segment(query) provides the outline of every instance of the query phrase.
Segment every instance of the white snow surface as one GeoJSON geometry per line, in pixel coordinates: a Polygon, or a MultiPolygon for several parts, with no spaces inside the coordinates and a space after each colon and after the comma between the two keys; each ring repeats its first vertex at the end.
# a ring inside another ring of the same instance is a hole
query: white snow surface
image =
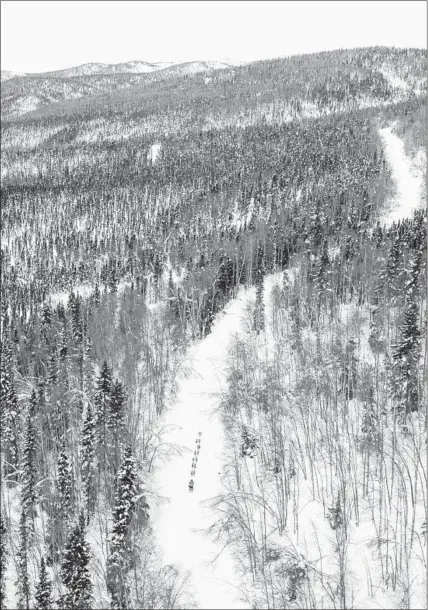
{"type": "Polygon", "coordinates": [[[387,226],[412,215],[414,211],[422,206],[422,193],[424,177],[424,165],[426,169],[426,153],[421,149],[413,160],[406,154],[404,146],[403,140],[393,132],[394,125],[379,130],[379,134],[384,146],[386,159],[391,169],[396,191],[394,196],[389,203],[389,208],[381,221],[387,226]]]}
{"type": "Polygon", "coordinates": [[[210,500],[222,493],[222,473],[225,436],[219,413],[216,409],[224,383],[223,368],[230,339],[239,331],[247,296],[253,291],[243,289],[216,319],[211,333],[189,349],[187,366],[192,370],[189,376],[181,379],[175,403],[165,414],[160,424],[162,443],[171,444],[168,453],[175,455],[168,462],[160,464],[158,460],[153,482],[153,492],[159,496],[159,501],[152,509],[152,521],[155,533],[163,551],[165,563],[174,564],[189,573],[197,608],[233,609],[250,607],[240,599],[239,579],[234,570],[234,563],[231,553],[215,542],[210,535],[204,533],[217,519],[210,506],[210,500]],[[191,465],[198,437],[202,440],[195,476],[191,477],[191,465]],[[192,477],[195,483],[193,492],[189,492],[188,483],[192,477]]]}
{"type": "Polygon", "coordinates": [[[392,88],[398,90],[402,92],[407,92],[410,88],[409,84],[400,76],[389,67],[383,67],[380,71],[386,79],[392,88]]]}
{"type": "Polygon", "coordinates": [[[153,143],[150,148],[147,156],[149,161],[153,164],[155,163],[161,149],[161,143],[153,143]]]}

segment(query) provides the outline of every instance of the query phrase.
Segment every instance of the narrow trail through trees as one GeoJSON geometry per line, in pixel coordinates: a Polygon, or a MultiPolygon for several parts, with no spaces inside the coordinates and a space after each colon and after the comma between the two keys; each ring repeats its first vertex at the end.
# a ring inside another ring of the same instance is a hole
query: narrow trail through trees
{"type": "MultiPolygon", "coordinates": [[[[390,206],[386,211],[382,220],[388,226],[412,215],[414,211],[420,207],[422,203],[422,193],[423,177],[421,169],[417,167],[410,157],[406,154],[403,140],[393,132],[394,125],[379,130],[379,134],[384,145],[386,159],[391,169],[392,175],[396,190],[395,194],[390,202],[390,206]]],[[[424,151],[420,151],[418,155],[424,155],[424,151]]]]}
{"type": "Polygon", "coordinates": [[[198,608],[243,608],[250,607],[241,598],[234,562],[228,548],[224,548],[204,532],[214,523],[216,518],[210,507],[210,500],[222,492],[221,474],[223,465],[224,431],[217,406],[225,383],[224,370],[229,340],[241,327],[246,299],[254,291],[242,289],[236,299],[232,300],[216,320],[209,335],[190,349],[188,356],[188,366],[192,369],[189,377],[180,381],[176,402],[165,414],[161,425],[167,426],[162,443],[170,443],[180,449],[180,455],[175,455],[166,462],[157,464],[153,490],[161,496],[159,503],[151,509],[152,522],[156,535],[163,550],[165,563],[177,565],[180,569],[189,573],[191,586],[198,608]],[[195,441],[200,438],[199,453],[195,455],[195,441]],[[189,489],[190,478],[194,481],[194,489],[189,489]]]}

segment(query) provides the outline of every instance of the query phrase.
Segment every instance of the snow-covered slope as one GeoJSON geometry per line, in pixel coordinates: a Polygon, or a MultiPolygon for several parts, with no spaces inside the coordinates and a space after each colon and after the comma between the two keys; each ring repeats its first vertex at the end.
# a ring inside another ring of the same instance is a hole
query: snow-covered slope
{"type": "Polygon", "coordinates": [[[412,160],[406,153],[402,139],[394,133],[394,125],[378,130],[385,148],[385,155],[392,172],[392,177],[395,184],[395,194],[389,203],[388,208],[382,218],[382,222],[388,226],[404,218],[411,216],[414,211],[422,205],[422,194],[424,179],[424,168],[426,172],[426,153],[422,148],[412,160]]]}
{"type": "Polygon", "coordinates": [[[174,457],[164,464],[159,459],[152,490],[161,497],[157,507],[152,508],[152,523],[164,553],[164,562],[178,565],[189,573],[197,608],[243,608],[248,607],[240,597],[239,580],[234,570],[234,563],[231,554],[204,532],[215,522],[216,516],[210,507],[210,501],[222,492],[222,478],[224,433],[218,409],[218,403],[224,384],[223,369],[230,339],[239,330],[242,314],[249,291],[242,290],[236,299],[231,302],[217,320],[210,335],[190,350],[188,363],[191,373],[180,382],[177,399],[165,415],[160,425],[162,432],[161,442],[177,447],[174,457]],[[191,477],[191,467],[197,438],[201,438],[201,447],[196,467],[196,474],[191,477]],[[191,478],[195,481],[194,492],[189,491],[188,484],[191,478]]]}

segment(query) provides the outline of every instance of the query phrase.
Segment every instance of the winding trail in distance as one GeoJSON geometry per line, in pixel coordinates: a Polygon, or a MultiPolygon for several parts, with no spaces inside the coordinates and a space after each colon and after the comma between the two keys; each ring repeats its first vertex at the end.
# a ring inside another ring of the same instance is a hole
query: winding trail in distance
{"type": "MultiPolygon", "coordinates": [[[[403,140],[393,132],[394,124],[379,130],[379,134],[383,143],[385,152],[385,156],[392,173],[392,177],[395,184],[396,191],[395,195],[390,202],[390,206],[381,220],[387,227],[398,221],[411,216],[415,210],[422,206],[422,196],[423,176],[422,172],[414,163],[410,157],[406,154],[403,140]]],[[[422,158],[424,154],[422,150],[417,154],[422,158]]]]}

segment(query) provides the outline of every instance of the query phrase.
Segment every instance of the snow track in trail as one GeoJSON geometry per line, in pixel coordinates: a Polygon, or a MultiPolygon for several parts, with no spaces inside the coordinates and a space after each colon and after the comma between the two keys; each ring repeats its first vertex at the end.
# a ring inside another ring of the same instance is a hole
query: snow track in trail
{"type": "Polygon", "coordinates": [[[422,194],[424,178],[423,173],[423,167],[426,166],[426,155],[423,150],[419,151],[415,159],[423,162],[416,163],[410,157],[406,155],[402,139],[393,132],[394,125],[379,130],[379,134],[383,143],[385,150],[386,159],[391,169],[394,182],[396,187],[396,191],[395,195],[390,202],[390,207],[381,220],[387,227],[398,221],[411,216],[415,210],[422,206],[422,194]]]}
{"type": "Polygon", "coordinates": [[[179,454],[162,463],[158,460],[153,489],[161,498],[151,512],[153,527],[163,552],[165,563],[172,564],[189,573],[192,590],[198,608],[210,609],[243,608],[250,607],[240,599],[239,581],[234,569],[234,561],[228,549],[213,540],[211,535],[204,533],[217,519],[210,506],[210,500],[222,493],[221,473],[223,465],[224,431],[217,408],[225,382],[224,371],[229,341],[242,325],[245,305],[249,295],[253,295],[254,289],[242,289],[236,299],[232,300],[216,319],[211,333],[188,351],[188,362],[191,372],[188,378],[180,380],[177,398],[174,404],[165,414],[162,421],[163,430],[162,443],[170,443],[179,448],[179,454]],[[191,478],[191,465],[198,437],[202,440],[195,475],[191,478]],[[188,485],[190,478],[195,480],[193,493],[189,491],[188,485]]]}

